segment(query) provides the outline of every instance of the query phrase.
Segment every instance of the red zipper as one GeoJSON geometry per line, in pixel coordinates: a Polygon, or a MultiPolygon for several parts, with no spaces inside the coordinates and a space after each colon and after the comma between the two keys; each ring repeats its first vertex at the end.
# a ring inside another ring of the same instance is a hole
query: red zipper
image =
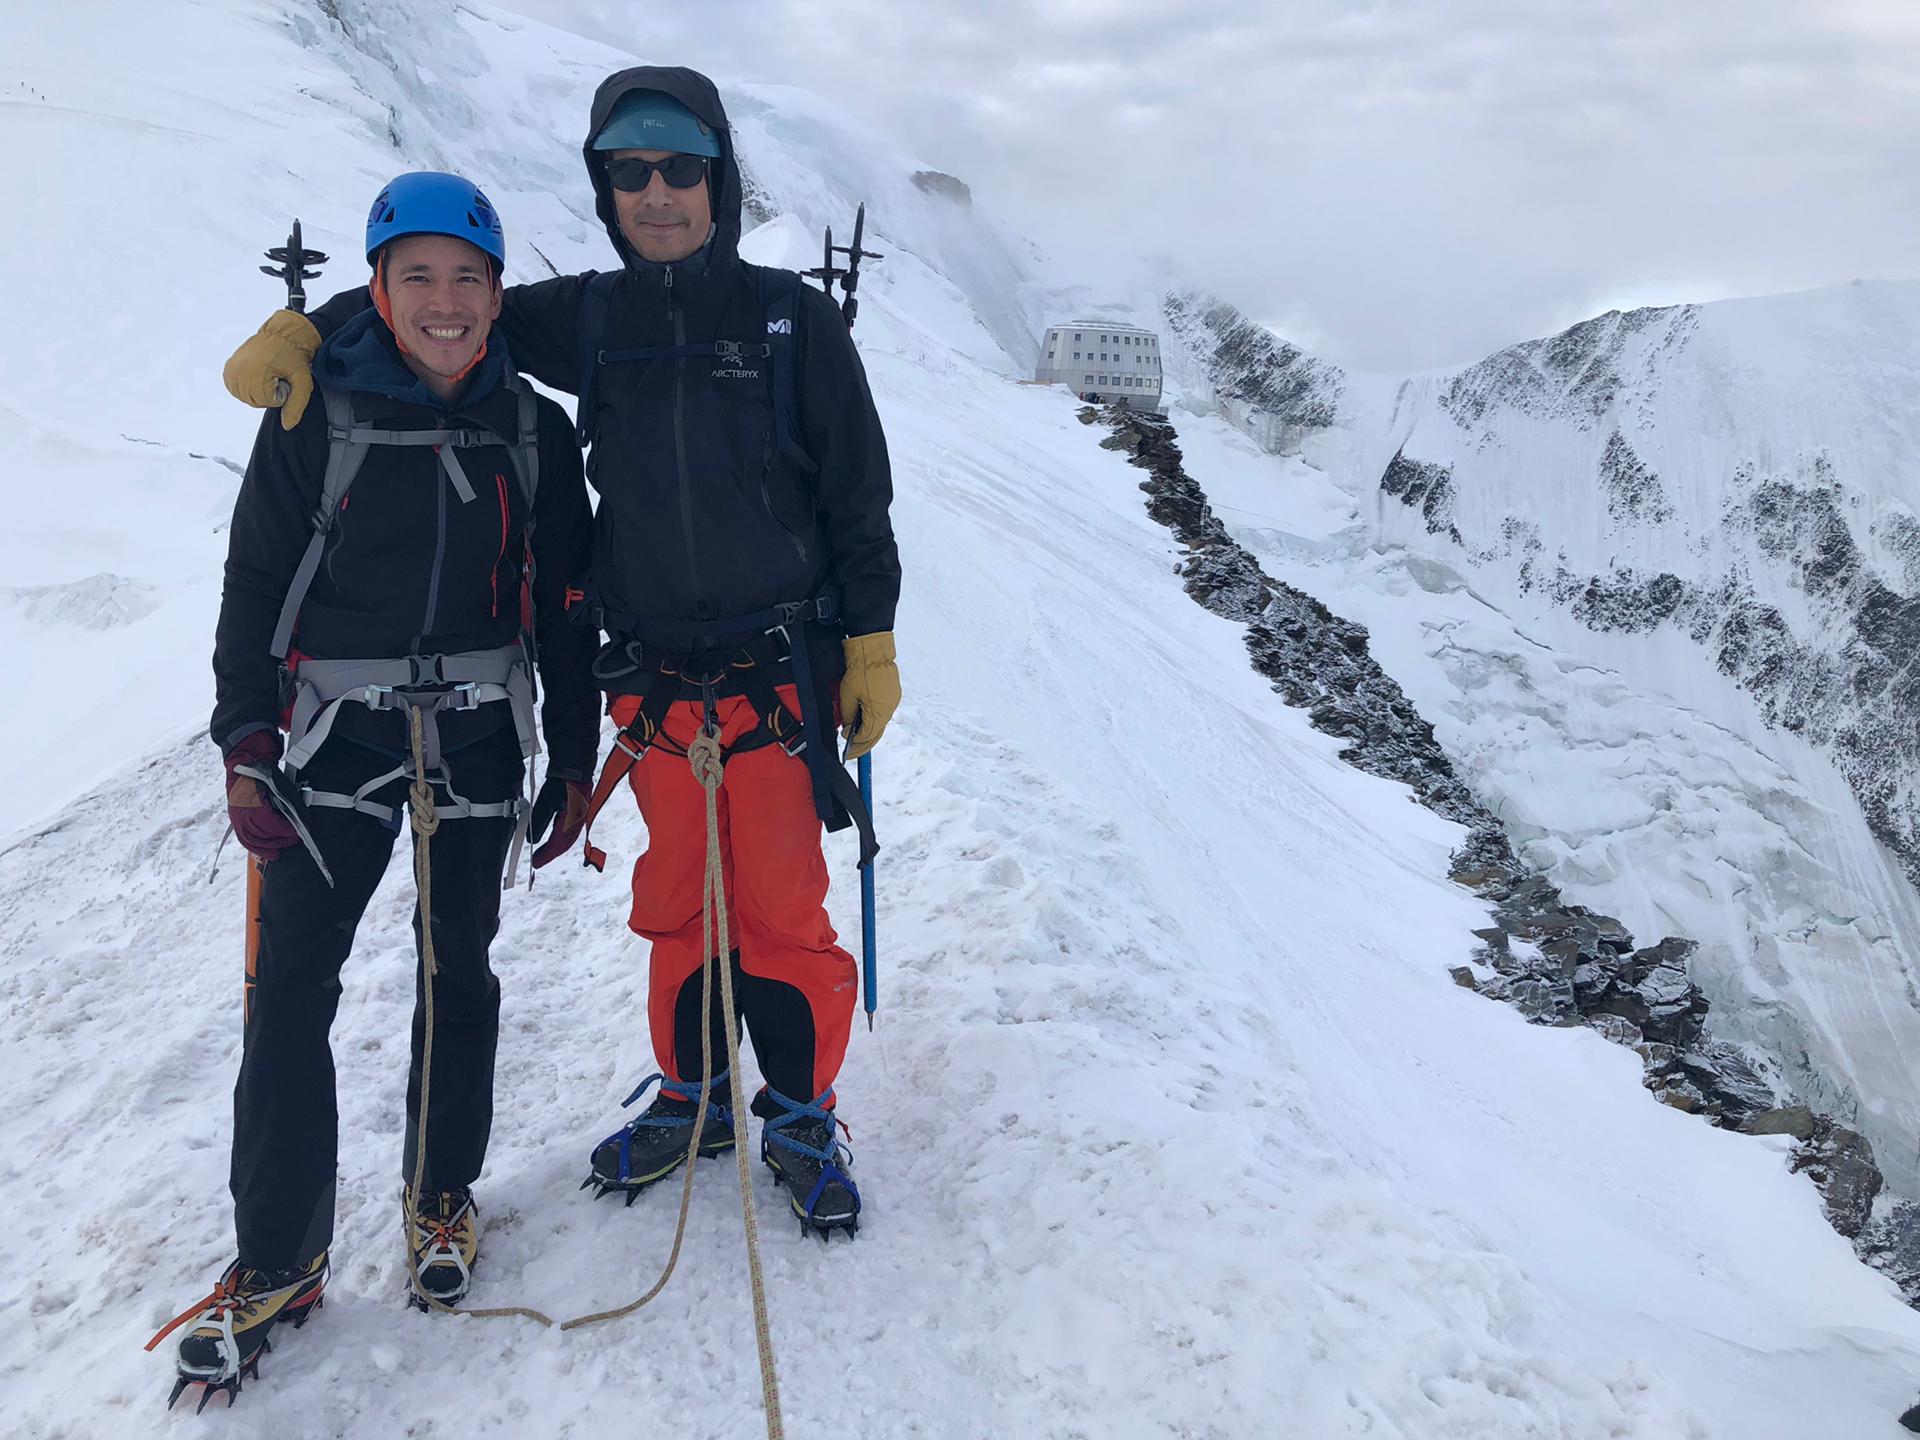
{"type": "Polygon", "coordinates": [[[496,482],[501,514],[501,535],[499,552],[490,577],[490,586],[492,597],[492,615],[498,617],[498,567],[504,560],[510,528],[510,508],[504,475],[496,471],[496,482]]]}

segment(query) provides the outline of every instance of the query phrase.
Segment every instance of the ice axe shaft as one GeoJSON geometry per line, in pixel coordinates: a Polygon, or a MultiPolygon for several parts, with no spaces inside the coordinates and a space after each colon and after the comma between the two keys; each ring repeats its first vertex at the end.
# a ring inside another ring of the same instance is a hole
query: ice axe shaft
{"type": "MultiPolygon", "coordinates": [[[[876,884],[874,879],[877,860],[871,860],[861,870],[864,1005],[870,1033],[873,1029],[877,998],[876,884]]],[[[857,763],[858,778],[861,798],[870,816],[874,812],[872,758],[870,753],[860,757],[857,763]]]]}
{"type": "Polygon", "coordinates": [[[243,1025],[250,1021],[251,1003],[256,982],[261,919],[261,904],[265,871],[264,864],[255,856],[249,855],[247,861],[246,882],[245,977],[243,987],[243,1025]]]}

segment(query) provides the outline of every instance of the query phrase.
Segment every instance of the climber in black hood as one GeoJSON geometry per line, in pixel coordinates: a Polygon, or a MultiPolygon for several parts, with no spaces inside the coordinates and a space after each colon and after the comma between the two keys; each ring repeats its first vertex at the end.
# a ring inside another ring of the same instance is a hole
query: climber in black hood
{"type": "MultiPolygon", "coordinates": [[[[630,927],[653,942],[649,1020],[664,1084],[652,1107],[593,1152],[600,1189],[633,1191],[669,1173],[683,1155],[702,1089],[722,1077],[701,1072],[703,795],[681,752],[710,717],[734,751],[725,772],[728,890],[742,1009],[767,1086],[753,1109],[768,1117],[764,1155],[790,1190],[796,1214],[818,1230],[854,1229],[860,1200],[833,1139],[833,1082],[846,1052],[858,970],[828,922],[820,819],[838,828],[855,808],[832,753],[831,726],[843,726],[852,759],[878,741],[900,698],[892,631],[900,583],[887,448],[861,364],[836,303],[789,272],[754,266],[740,259],[742,180],[729,121],[713,83],[687,68],[639,67],[612,75],[595,94],[583,157],[620,269],[507,288],[498,323],[521,370],[580,399],[577,419],[597,500],[591,580],[572,612],[608,634],[596,671],[624,737],[591,801],[596,808],[626,771],[646,819],[649,849],[635,865],[630,927]]],[[[303,324],[284,311],[229,361],[228,388],[248,403],[271,405],[279,379],[292,388],[282,419],[294,424],[311,388],[306,365],[318,340],[367,303],[365,291],[336,297],[303,324]]],[[[701,1150],[725,1149],[731,1135],[711,1117],[701,1150]]]]}

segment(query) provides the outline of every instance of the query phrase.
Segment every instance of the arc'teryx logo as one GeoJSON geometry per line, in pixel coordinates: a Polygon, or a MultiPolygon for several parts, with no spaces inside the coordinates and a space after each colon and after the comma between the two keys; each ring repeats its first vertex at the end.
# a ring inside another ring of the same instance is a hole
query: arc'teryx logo
{"type": "Polygon", "coordinates": [[[715,379],[759,379],[761,371],[744,364],[743,346],[741,342],[720,341],[715,344],[720,364],[712,373],[715,379]]]}

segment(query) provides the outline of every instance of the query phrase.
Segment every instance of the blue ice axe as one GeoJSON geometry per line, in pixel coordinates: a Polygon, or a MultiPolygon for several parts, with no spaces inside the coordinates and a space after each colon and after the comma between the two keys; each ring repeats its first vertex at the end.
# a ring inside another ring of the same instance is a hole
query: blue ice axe
{"type": "MultiPolygon", "coordinates": [[[[823,266],[801,273],[820,282],[829,297],[837,280],[843,290],[842,313],[850,332],[858,312],[857,290],[860,260],[882,258],[878,253],[863,250],[864,207],[864,202],[857,207],[852,243],[847,246],[834,246],[830,227],[825,234],[823,266]],[[835,255],[847,256],[845,268],[835,264],[835,255]]],[[[871,1033],[876,1009],[877,961],[874,860],[861,867],[864,1007],[871,1033]]],[[[862,801],[870,817],[873,813],[873,799],[871,755],[862,755],[856,764],[862,801]]]]}
{"type": "MultiPolygon", "coordinates": [[[[864,1005],[870,1033],[873,1029],[877,998],[877,971],[875,858],[861,868],[864,1005]]],[[[870,816],[873,812],[872,759],[870,753],[860,757],[857,763],[860,794],[870,816]]]]}

